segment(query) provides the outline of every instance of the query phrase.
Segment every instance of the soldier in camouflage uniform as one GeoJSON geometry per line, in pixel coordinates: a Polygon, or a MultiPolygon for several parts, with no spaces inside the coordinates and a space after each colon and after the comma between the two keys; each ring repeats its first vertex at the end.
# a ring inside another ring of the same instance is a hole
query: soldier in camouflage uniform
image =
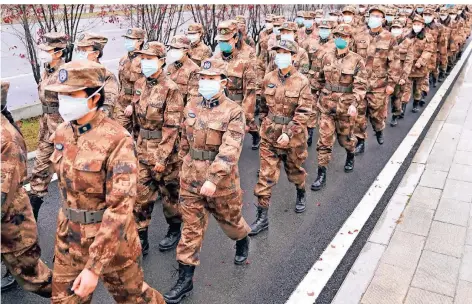
{"type": "Polygon", "coordinates": [[[188,26],[187,33],[187,37],[191,40],[191,45],[188,55],[199,67],[202,60],[212,57],[212,52],[210,47],[204,44],[203,39],[203,28],[202,24],[198,23],[193,23],[188,26]]]}
{"type": "Polygon", "coordinates": [[[251,226],[251,235],[256,235],[269,227],[268,212],[272,189],[279,179],[280,173],[280,163],[283,163],[289,181],[296,185],[296,199],[295,210],[298,214],[306,210],[306,201],[305,182],[306,172],[302,166],[308,154],[307,149],[307,122],[312,110],[314,102],[310,87],[309,80],[292,65],[292,59],[300,49],[295,42],[288,40],[280,40],[273,50],[277,51],[275,62],[279,68],[266,75],[263,82],[263,90],[260,115],[263,119],[261,126],[260,167],[259,179],[254,191],[258,199],[257,218],[251,226]]]}
{"type": "Polygon", "coordinates": [[[307,40],[313,39],[317,39],[317,29],[315,24],[314,23],[314,15],[312,11],[307,11],[305,12],[304,13],[304,26],[298,29],[297,30],[297,41],[301,46],[307,40]]]}
{"type": "Polygon", "coordinates": [[[297,16],[296,14],[295,22],[297,25],[299,29],[303,27],[304,25],[304,13],[306,12],[302,11],[297,11],[297,16]]]}
{"type": "Polygon", "coordinates": [[[197,73],[199,70],[199,66],[187,56],[192,42],[184,35],[177,35],[172,38],[171,43],[167,46],[171,49],[168,50],[166,59],[167,73],[171,80],[176,83],[183,98],[184,104],[187,103],[191,96],[198,96],[198,77],[197,73]]]}
{"type": "MultiPolygon", "coordinates": [[[[25,290],[33,292],[43,297],[51,298],[52,272],[40,258],[41,252],[38,242],[38,233],[35,219],[25,190],[22,186],[27,177],[27,152],[25,142],[21,134],[17,129],[2,112],[0,131],[1,137],[1,242],[1,259],[5,264],[8,271],[6,277],[2,278],[2,292],[13,287],[16,279],[25,290]]],[[[7,96],[10,83],[1,81],[1,103],[2,111],[6,106],[7,96]]]]}
{"type": "Polygon", "coordinates": [[[255,150],[259,149],[260,139],[258,128],[254,117],[256,101],[256,90],[257,86],[256,71],[256,59],[254,51],[242,39],[238,32],[236,21],[232,20],[222,21],[218,26],[218,34],[216,38],[219,42],[221,52],[214,55],[214,59],[221,59],[228,63],[228,74],[229,82],[226,88],[229,93],[228,98],[241,105],[245,112],[247,125],[246,129],[252,136],[252,149],[255,150]]]}
{"type": "MultiPolygon", "coordinates": [[[[179,87],[163,70],[166,54],[165,46],[158,42],[144,43],[143,49],[137,52],[141,57],[141,64],[144,77],[135,82],[135,97],[133,101],[136,117],[136,122],[140,129],[137,144],[139,167],[138,195],[134,212],[142,244],[143,254],[147,254],[149,248],[148,235],[148,230],[154,205],[158,196],[158,189],[163,197],[163,212],[169,227],[165,237],[159,244],[159,251],[166,251],[176,247],[181,235],[181,218],[178,206],[179,188],[179,173],[181,166],[177,151],[179,142],[179,128],[184,107],[184,102],[179,87]]],[[[179,46],[179,38],[171,43],[174,47],[179,46]]]]}
{"type": "Polygon", "coordinates": [[[430,7],[426,7],[423,12],[423,18],[425,22],[425,32],[430,34],[433,39],[433,48],[435,49],[428,64],[428,68],[430,72],[430,76],[429,78],[430,84],[436,87],[439,76],[440,70],[439,65],[447,66],[447,45],[448,43],[445,29],[443,25],[439,23],[434,22],[434,10],[430,7]]]}
{"type": "Polygon", "coordinates": [[[115,121],[108,118],[104,112],[98,110],[105,102],[101,91],[105,84],[106,70],[102,65],[91,61],[73,61],[62,66],[58,73],[57,83],[45,87],[49,91],[57,92],[61,109],[61,114],[66,122],[62,123],[51,138],[54,144],[54,152],[51,157],[58,179],[58,185],[62,198],[62,207],[59,212],[58,216],[54,255],[54,266],[52,288],[52,303],[90,303],[99,278],[118,303],[164,303],[163,296],[144,282],[141,264],[141,248],[132,211],[136,198],[138,170],[138,163],[132,137],[126,130],[115,121]]]}
{"type": "Polygon", "coordinates": [[[62,33],[48,33],[43,36],[44,43],[38,46],[41,51],[39,55],[41,61],[44,66],[44,70],[38,88],[39,99],[42,105],[42,114],[39,121],[39,125],[38,146],[32,174],[30,181],[31,189],[29,196],[35,219],[37,220],[40,208],[43,202],[43,197],[48,193],[48,186],[52,178],[53,172],[51,169],[51,163],[49,159],[54,149],[53,145],[49,138],[55,131],[58,125],[63,121],[59,113],[59,106],[57,97],[57,93],[46,91],[45,87],[51,83],[54,83],[57,79],[57,71],[65,62],[67,42],[67,36],[62,33]]]}
{"type": "Polygon", "coordinates": [[[236,22],[237,20],[237,25],[238,29],[242,36],[243,41],[248,45],[253,48],[255,49],[256,46],[255,43],[254,39],[250,36],[248,36],[247,29],[246,21],[246,17],[241,15],[239,15],[235,17],[236,22]]]}
{"type": "Polygon", "coordinates": [[[405,94],[411,97],[411,90],[413,90],[413,99],[414,99],[412,112],[417,113],[419,110],[418,106],[424,106],[425,102],[424,98],[429,90],[429,64],[433,53],[436,53],[436,44],[433,37],[425,31],[424,25],[424,20],[420,15],[416,15],[413,20],[413,29],[407,37],[413,40],[413,65],[407,81],[405,94]]]}
{"type": "Polygon", "coordinates": [[[396,8],[387,8],[385,11],[386,15],[385,17],[385,21],[384,28],[388,31],[390,31],[394,20],[397,12],[396,8]]]}
{"type": "Polygon", "coordinates": [[[335,46],[332,38],[331,29],[331,23],[324,19],[319,26],[319,39],[310,44],[308,50],[310,62],[310,70],[308,76],[310,82],[311,90],[315,98],[315,102],[313,106],[313,110],[310,116],[307,124],[308,130],[308,137],[307,142],[308,146],[311,146],[313,141],[314,129],[318,123],[318,109],[316,102],[319,93],[321,89],[318,85],[319,83],[314,79],[317,79],[322,68],[320,59],[328,52],[331,52],[335,50],[335,46]]]}
{"type": "Polygon", "coordinates": [[[326,171],[332,155],[332,151],[336,136],[341,146],[346,149],[347,156],[344,168],[345,172],[352,172],[354,168],[354,154],[357,140],[353,133],[357,111],[356,106],[365,99],[367,80],[367,74],[362,56],[348,50],[349,42],[352,37],[352,27],[347,24],[341,24],[333,31],[336,47],[335,51],[325,52],[320,59],[320,69],[314,81],[316,83],[315,88],[320,88],[317,106],[320,113],[319,124],[319,136],[317,145],[318,157],[318,176],[310,188],[316,192],[326,185],[326,171]]]}
{"type": "Polygon", "coordinates": [[[189,295],[193,288],[192,280],[195,268],[200,262],[199,257],[205,233],[209,221],[208,214],[212,214],[226,235],[236,242],[236,252],[234,262],[237,266],[246,263],[249,251],[249,240],[248,233],[250,229],[243,217],[241,212],[243,203],[240,183],[238,163],[242,148],[245,131],[245,113],[241,107],[225,96],[224,89],[228,82],[228,63],[218,59],[210,59],[203,62],[200,74],[199,90],[203,97],[191,99],[185,108],[181,142],[179,154],[183,161],[181,176],[180,203],[184,225],[181,239],[177,248],[177,260],[179,264],[179,277],[176,284],[163,296],[168,303],[179,303],[182,298],[189,295]]]}
{"type": "Polygon", "coordinates": [[[352,5],[348,5],[344,7],[341,12],[342,12],[343,18],[342,23],[348,24],[350,25],[354,35],[354,33],[359,23],[359,19],[357,15],[356,14],[356,10],[354,6],[352,5]]]}
{"type": "Polygon", "coordinates": [[[118,100],[115,105],[115,111],[113,116],[115,120],[132,134],[133,134],[133,108],[131,103],[134,93],[133,89],[135,81],[136,81],[141,77],[140,58],[136,52],[136,51],[141,49],[145,38],[145,30],[138,28],[129,28],[124,36],[125,40],[125,46],[127,54],[120,59],[119,64],[118,75],[120,86],[118,100]]]}
{"type": "Polygon", "coordinates": [[[448,51],[447,60],[447,67],[445,71],[444,76],[448,76],[456,61],[456,57],[459,49],[458,46],[458,34],[457,34],[459,30],[457,22],[452,20],[451,15],[455,17],[455,10],[446,8],[445,6],[440,9],[440,20],[441,24],[445,27],[445,35],[449,38],[448,41],[447,53],[448,51]]]}
{"type": "MultiPolygon", "coordinates": [[[[103,50],[108,40],[106,37],[98,34],[88,32],[80,35],[74,45],[76,48],[74,53],[73,60],[91,60],[100,63],[99,60],[103,54],[103,50]]],[[[118,98],[118,81],[115,75],[110,70],[106,69],[107,74],[106,83],[104,88],[105,100],[102,110],[106,113],[108,117],[113,118],[114,110],[117,98],[118,98]]]]}
{"type": "Polygon", "coordinates": [[[357,112],[356,125],[354,133],[357,138],[358,142],[356,149],[356,153],[363,153],[365,149],[365,140],[367,137],[367,117],[369,118],[375,132],[377,138],[377,142],[382,145],[384,141],[383,132],[387,115],[387,109],[389,97],[394,91],[395,85],[398,84],[400,71],[399,66],[399,59],[395,57],[394,50],[396,44],[396,40],[391,33],[385,30],[382,26],[385,15],[383,8],[374,6],[369,9],[369,18],[368,22],[369,30],[358,32],[354,39],[353,50],[364,58],[366,67],[368,74],[367,78],[368,80],[366,98],[358,104],[357,112]]]}

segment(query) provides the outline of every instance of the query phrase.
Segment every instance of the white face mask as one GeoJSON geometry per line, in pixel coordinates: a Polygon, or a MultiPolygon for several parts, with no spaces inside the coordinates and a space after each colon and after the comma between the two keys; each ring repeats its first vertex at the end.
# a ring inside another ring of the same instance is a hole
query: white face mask
{"type": "Polygon", "coordinates": [[[320,24],[322,20],[322,18],[317,17],[316,19],[315,17],[315,22],[318,24],[320,24]]]}
{"type": "Polygon", "coordinates": [[[92,52],[82,51],[74,51],[73,56],[73,61],[82,60],[88,60],[88,55],[92,52]]]}
{"type": "Polygon", "coordinates": [[[405,12],[408,14],[410,14],[414,11],[411,9],[405,9],[405,12]]]}
{"type": "Polygon", "coordinates": [[[440,19],[444,21],[445,20],[446,20],[448,16],[446,15],[440,15],[440,19]]]}
{"type": "Polygon", "coordinates": [[[366,8],[364,7],[359,7],[359,11],[360,13],[364,13],[366,10],[366,8]]]}
{"type": "Polygon", "coordinates": [[[277,53],[274,61],[278,68],[280,69],[284,69],[288,67],[292,64],[291,54],[287,53],[277,53]]]}
{"type": "Polygon", "coordinates": [[[42,65],[51,63],[52,61],[52,55],[48,52],[44,51],[40,51],[39,55],[38,53],[39,61],[40,61],[42,65]]]}
{"type": "Polygon", "coordinates": [[[181,60],[184,54],[183,50],[181,49],[172,49],[168,51],[166,55],[166,64],[169,65],[174,63],[177,61],[181,60]]]}
{"type": "Polygon", "coordinates": [[[402,34],[403,30],[400,28],[393,28],[392,27],[391,32],[394,37],[397,37],[402,34]]]}
{"type": "Polygon", "coordinates": [[[281,40],[287,40],[294,41],[294,34],[281,34],[281,40]]]}
{"type": "Polygon", "coordinates": [[[423,26],[419,25],[413,25],[413,31],[416,33],[422,32],[421,31],[423,28],[423,26]]]}
{"type": "Polygon", "coordinates": [[[433,20],[433,16],[424,16],[424,20],[426,24],[430,24],[433,20]]]}
{"type": "Polygon", "coordinates": [[[199,85],[198,92],[207,100],[209,100],[220,92],[221,88],[221,81],[217,80],[208,80],[202,79],[200,80],[199,81],[199,85]]]}
{"type": "Polygon", "coordinates": [[[337,18],[339,17],[330,15],[329,17],[329,21],[333,21],[331,22],[337,21],[337,18]]]}
{"type": "Polygon", "coordinates": [[[199,38],[199,34],[188,34],[187,36],[192,43],[194,43],[198,41],[200,37],[199,38]]]}
{"type": "Polygon", "coordinates": [[[266,23],[265,25],[266,29],[271,30],[274,28],[273,24],[271,23],[266,23]]]}
{"type": "Polygon", "coordinates": [[[450,16],[452,20],[455,20],[457,16],[456,14],[451,14],[450,16]]]}
{"type": "Polygon", "coordinates": [[[64,121],[68,122],[79,119],[83,117],[90,112],[96,110],[96,107],[91,109],[88,108],[88,100],[97,94],[103,87],[103,86],[90,96],[86,98],[82,98],[74,97],[66,95],[58,95],[59,107],[59,112],[64,121]]]}
{"type": "Polygon", "coordinates": [[[345,23],[351,23],[353,19],[353,16],[347,15],[342,17],[344,18],[343,19],[345,23]]]}

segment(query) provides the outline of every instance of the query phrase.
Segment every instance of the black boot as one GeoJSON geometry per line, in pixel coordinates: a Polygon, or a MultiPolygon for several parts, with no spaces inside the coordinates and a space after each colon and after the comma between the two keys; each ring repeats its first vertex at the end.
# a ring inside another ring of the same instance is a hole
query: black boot
{"type": "Polygon", "coordinates": [[[172,289],[163,295],[164,299],[165,299],[166,303],[179,303],[185,297],[190,296],[193,289],[193,279],[195,268],[195,266],[184,265],[179,262],[179,277],[176,283],[172,288],[172,289]]]}
{"type": "Polygon", "coordinates": [[[392,115],[392,119],[390,123],[391,126],[393,127],[397,126],[398,122],[398,116],[393,114],[392,115]]]}
{"type": "Polygon", "coordinates": [[[422,97],[419,102],[419,106],[421,107],[425,107],[424,106],[426,102],[425,101],[425,97],[428,95],[424,92],[422,92],[422,97]]]}
{"type": "Polygon", "coordinates": [[[43,203],[43,198],[33,194],[29,194],[30,204],[31,204],[35,220],[37,221],[38,219],[39,212],[40,208],[43,203]]]}
{"type": "Polygon", "coordinates": [[[317,178],[313,183],[311,186],[311,190],[316,191],[318,191],[324,187],[326,183],[326,167],[322,166],[318,166],[318,174],[317,178]]]}
{"type": "Polygon", "coordinates": [[[438,80],[439,82],[443,82],[445,79],[445,72],[444,70],[440,70],[438,80]]]}
{"type": "Polygon", "coordinates": [[[248,236],[246,236],[246,237],[240,240],[236,241],[236,251],[234,260],[234,264],[239,265],[241,265],[246,262],[249,252],[249,246],[250,240],[248,236]]]}
{"type": "Polygon", "coordinates": [[[354,168],[355,156],[355,154],[350,152],[347,152],[346,163],[345,161],[344,171],[347,173],[352,172],[354,168]]]}
{"type": "Polygon", "coordinates": [[[250,132],[252,136],[252,150],[256,150],[259,149],[260,142],[261,138],[258,132],[250,132]]]}
{"type": "Polygon", "coordinates": [[[16,281],[9,271],[7,270],[6,274],[1,278],[1,289],[2,293],[13,288],[13,287],[17,285],[17,283],[16,281]]]}
{"type": "Polygon", "coordinates": [[[143,228],[145,229],[138,230],[138,234],[140,239],[142,250],[142,254],[143,256],[147,255],[149,250],[148,233],[148,228],[143,228]]]}
{"type": "Polygon", "coordinates": [[[419,101],[415,100],[413,103],[413,107],[412,112],[415,113],[419,112],[419,107],[418,109],[419,105],[419,101]]]}
{"type": "Polygon", "coordinates": [[[307,143],[310,148],[312,145],[314,132],[314,128],[307,128],[308,132],[308,138],[307,143]]]}
{"type": "Polygon", "coordinates": [[[432,77],[433,83],[433,87],[436,88],[438,84],[438,80],[433,73],[432,77]]]}
{"type": "Polygon", "coordinates": [[[296,199],[295,212],[297,213],[301,213],[305,211],[306,209],[306,190],[304,189],[297,189],[297,195],[296,199]]]}
{"type": "Polygon", "coordinates": [[[249,236],[253,236],[258,234],[263,231],[263,230],[268,229],[269,224],[268,213],[268,208],[264,208],[259,206],[257,208],[257,215],[256,219],[252,224],[250,227],[251,231],[249,232],[249,236]]]}
{"type": "Polygon", "coordinates": [[[168,229],[168,231],[165,237],[160,241],[159,246],[159,250],[162,252],[170,250],[176,247],[181,237],[181,223],[170,223],[168,229]]]}
{"type": "Polygon", "coordinates": [[[384,142],[383,131],[377,131],[375,132],[378,144],[382,145],[384,142]]]}
{"type": "Polygon", "coordinates": [[[364,153],[365,149],[365,139],[357,138],[358,140],[358,144],[357,142],[355,153],[356,155],[364,153]]]}
{"type": "Polygon", "coordinates": [[[402,112],[398,118],[401,119],[403,119],[405,115],[407,105],[406,103],[402,103],[402,112]]]}

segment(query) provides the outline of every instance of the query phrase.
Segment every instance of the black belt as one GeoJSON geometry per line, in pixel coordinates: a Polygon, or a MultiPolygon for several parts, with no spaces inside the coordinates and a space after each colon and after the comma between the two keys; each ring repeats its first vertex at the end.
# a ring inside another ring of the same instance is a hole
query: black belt
{"type": "Polygon", "coordinates": [[[127,87],[129,88],[124,88],[124,91],[126,95],[134,95],[134,90],[135,89],[131,88],[127,87]]]}
{"type": "Polygon", "coordinates": [[[162,131],[160,130],[154,130],[140,129],[140,134],[143,139],[161,139],[162,137],[162,131]]]}
{"type": "Polygon", "coordinates": [[[104,209],[96,211],[89,211],[76,209],[65,207],[63,207],[63,212],[67,218],[71,221],[75,223],[84,224],[100,223],[102,221],[103,215],[106,209],[104,209]]]}
{"type": "Polygon", "coordinates": [[[268,118],[274,122],[274,123],[279,124],[287,125],[288,124],[292,121],[293,117],[277,116],[271,113],[269,113],[268,116],[268,118]]]}
{"type": "Polygon", "coordinates": [[[351,93],[353,92],[353,88],[352,85],[348,86],[344,86],[328,84],[325,84],[325,89],[326,89],[332,92],[347,93],[351,93]]]}
{"type": "Polygon", "coordinates": [[[54,114],[59,113],[59,107],[57,106],[42,105],[42,110],[44,114],[54,114]]]}
{"type": "Polygon", "coordinates": [[[191,158],[195,160],[208,160],[213,161],[218,153],[218,151],[199,150],[191,148],[189,153],[190,153],[191,158]]]}

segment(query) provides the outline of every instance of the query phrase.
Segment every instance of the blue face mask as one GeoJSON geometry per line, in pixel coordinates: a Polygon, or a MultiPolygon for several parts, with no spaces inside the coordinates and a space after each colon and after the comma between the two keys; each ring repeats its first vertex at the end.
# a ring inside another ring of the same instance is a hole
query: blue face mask
{"type": "Polygon", "coordinates": [[[304,20],[303,23],[306,28],[311,28],[313,25],[313,20],[304,20]]]}
{"type": "Polygon", "coordinates": [[[337,38],[336,38],[334,42],[335,42],[335,46],[339,49],[342,50],[346,48],[347,46],[347,41],[344,39],[339,37],[337,38]]]}
{"type": "Polygon", "coordinates": [[[291,54],[287,53],[277,53],[275,57],[274,63],[276,64],[279,69],[284,69],[288,67],[292,64],[291,54]]]}
{"type": "Polygon", "coordinates": [[[369,16],[368,25],[370,29],[371,27],[371,29],[380,27],[382,24],[382,18],[377,17],[373,16],[371,16],[370,18],[369,16]]]}
{"type": "Polygon", "coordinates": [[[231,44],[225,41],[219,41],[219,43],[218,44],[221,51],[221,52],[226,53],[230,53],[232,52],[232,48],[233,48],[231,44]]]}
{"type": "Polygon", "coordinates": [[[136,44],[134,40],[132,39],[125,38],[125,43],[124,41],[125,48],[128,52],[132,52],[135,51],[136,47],[135,44],[136,44]]]}
{"type": "Polygon", "coordinates": [[[394,16],[386,16],[385,19],[386,17],[386,21],[390,23],[394,20],[394,16]]]}
{"type": "Polygon", "coordinates": [[[273,29],[273,33],[276,35],[280,35],[280,32],[279,27],[274,27],[273,29]]]}
{"type": "Polygon", "coordinates": [[[422,8],[417,8],[416,11],[421,14],[422,12],[423,14],[424,8],[420,7],[422,8]]]}
{"type": "Polygon", "coordinates": [[[143,74],[147,77],[149,77],[154,74],[158,71],[158,64],[156,60],[141,59],[141,69],[143,74]]]}
{"type": "Polygon", "coordinates": [[[320,28],[319,31],[319,35],[321,39],[325,39],[329,37],[331,30],[326,28],[320,28]]]}
{"type": "Polygon", "coordinates": [[[299,25],[303,25],[304,23],[304,18],[302,17],[297,17],[295,20],[295,22],[299,25]]]}

